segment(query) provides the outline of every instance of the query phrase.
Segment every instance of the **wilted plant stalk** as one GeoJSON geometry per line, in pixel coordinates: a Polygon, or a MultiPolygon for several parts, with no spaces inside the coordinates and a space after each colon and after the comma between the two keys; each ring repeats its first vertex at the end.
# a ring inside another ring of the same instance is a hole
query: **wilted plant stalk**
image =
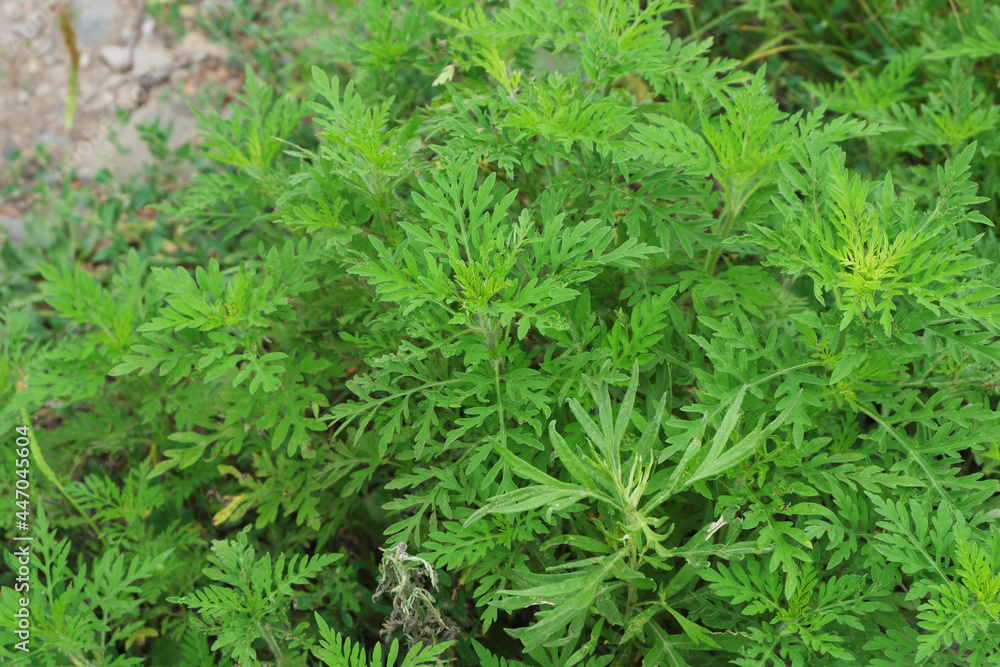
{"type": "Polygon", "coordinates": [[[80,55],[77,44],[75,30],[72,23],[68,4],[60,4],[59,15],[60,26],[70,57],[70,68],[68,86],[69,92],[64,123],[67,130],[73,127],[78,97],[78,75],[80,55]]]}

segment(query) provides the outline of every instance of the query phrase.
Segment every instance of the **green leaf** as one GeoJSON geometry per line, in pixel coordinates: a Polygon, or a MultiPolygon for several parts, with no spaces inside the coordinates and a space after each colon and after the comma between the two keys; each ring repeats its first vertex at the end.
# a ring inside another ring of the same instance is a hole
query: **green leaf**
{"type": "Polygon", "coordinates": [[[514,514],[541,507],[547,507],[546,520],[551,521],[552,513],[564,509],[585,498],[595,495],[585,490],[574,491],[551,489],[539,486],[530,486],[493,497],[483,506],[475,512],[462,524],[464,528],[488,514],[514,514]]]}

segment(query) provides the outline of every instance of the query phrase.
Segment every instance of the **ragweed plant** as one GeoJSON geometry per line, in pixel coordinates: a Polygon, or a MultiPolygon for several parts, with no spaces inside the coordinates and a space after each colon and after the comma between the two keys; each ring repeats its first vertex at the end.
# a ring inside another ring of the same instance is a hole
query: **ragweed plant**
{"type": "MultiPolygon", "coordinates": [[[[34,561],[42,584],[21,592],[13,575],[3,580],[2,608],[12,616],[27,595],[44,648],[30,658],[4,646],[11,664],[164,664],[371,665],[692,666],[993,665],[1000,657],[996,373],[1000,311],[991,169],[997,134],[983,74],[995,55],[990,33],[950,27],[957,14],[928,10],[927,34],[955,59],[943,65],[935,49],[899,48],[889,69],[813,85],[816,107],[797,108],[773,93],[762,51],[740,60],[715,57],[700,11],[669,0],[549,0],[481,5],[426,0],[365,4],[332,12],[351,35],[296,69],[294,87],[275,91],[250,72],[234,114],[203,108],[201,154],[215,164],[157,212],[207,239],[207,256],[172,260],[136,250],[100,269],[39,251],[41,308],[4,311],[0,353],[4,427],[30,414],[45,469],[63,480],[45,500],[45,519],[73,538],[56,545],[46,522],[34,561]]],[[[780,3],[753,3],[758,21],[777,21],[780,3]]],[[[984,26],[996,13],[969,2],[984,26]]],[[[309,17],[329,16],[314,2],[309,17]]]]}

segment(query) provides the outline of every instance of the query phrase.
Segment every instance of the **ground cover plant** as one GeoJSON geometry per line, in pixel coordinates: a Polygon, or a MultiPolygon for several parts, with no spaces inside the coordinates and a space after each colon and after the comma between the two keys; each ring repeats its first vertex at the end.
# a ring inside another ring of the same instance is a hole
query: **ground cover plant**
{"type": "Polygon", "coordinates": [[[109,186],[82,217],[67,183],[55,218],[73,234],[43,234],[19,248],[6,244],[0,370],[6,496],[15,501],[16,479],[30,479],[31,492],[6,536],[33,535],[27,576],[12,541],[0,601],[6,629],[30,611],[30,654],[9,631],[0,656],[13,665],[463,665],[504,666],[745,665],[992,665],[1000,663],[1000,452],[996,154],[999,11],[987,3],[890,3],[864,12],[849,4],[551,0],[482,5],[428,0],[419,3],[305,4],[296,18],[246,2],[229,22],[243,32],[275,15],[298,51],[283,62],[273,50],[252,50],[245,87],[231,115],[201,106],[203,168],[186,189],[138,206],[109,186]],[[119,234],[141,211],[156,211],[155,235],[119,234]],[[741,20],[767,37],[747,46],[741,20]]]}

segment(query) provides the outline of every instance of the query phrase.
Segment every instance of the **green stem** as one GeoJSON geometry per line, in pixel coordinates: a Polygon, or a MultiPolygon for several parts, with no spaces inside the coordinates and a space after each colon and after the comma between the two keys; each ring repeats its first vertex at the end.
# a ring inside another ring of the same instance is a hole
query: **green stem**
{"type": "Polygon", "coordinates": [[[93,662],[82,656],[78,656],[71,653],[64,654],[71,659],[74,663],[83,667],[96,667],[93,662]]]}
{"type": "Polygon", "coordinates": [[[262,625],[258,622],[257,628],[265,640],[275,660],[275,667],[284,667],[285,661],[282,653],[271,631],[270,626],[262,625]]]}
{"type": "Polygon", "coordinates": [[[688,22],[691,35],[694,35],[698,32],[697,27],[690,5],[684,7],[683,11],[686,17],[688,22]]]}
{"type": "Polygon", "coordinates": [[[846,341],[846,329],[841,329],[839,333],[838,339],[836,347],[834,354],[839,354],[844,348],[846,341]]]}
{"type": "Polygon", "coordinates": [[[62,494],[84,518],[94,532],[97,539],[103,542],[103,538],[101,533],[93,522],[92,518],[81,508],[75,500],[64,488],[45,460],[37,440],[26,409],[22,407],[21,412],[22,422],[28,429],[29,446],[37,466],[45,476],[62,494]]]}
{"type": "MultiPolygon", "coordinates": [[[[637,601],[637,592],[635,587],[630,581],[628,584],[626,618],[630,620],[637,601]]],[[[631,559],[634,561],[631,564],[634,570],[638,568],[638,563],[635,562],[635,559],[631,559]]]]}
{"type": "Polygon", "coordinates": [[[72,129],[74,122],[78,96],[78,75],[80,56],[68,4],[64,4],[60,7],[59,18],[60,28],[63,34],[65,43],[70,57],[70,66],[68,86],[68,97],[64,122],[66,129],[72,129]]]}
{"type": "Polygon", "coordinates": [[[506,446],[507,440],[507,435],[505,425],[505,420],[502,402],[500,383],[500,375],[498,366],[495,364],[493,365],[494,373],[495,387],[497,398],[497,410],[499,425],[500,441],[503,446],[506,446]]]}
{"type": "Polygon", "coordinates": [[[603,97],[608,97],[612,88],[613,84],[616,79],[612,78],[606,84],[603,91],[603,97]]]}
{"type": "Polygon", "coordinates": [[[713,273],[715,264],[721,252],[723,242],[727,237],[738,212],[737,207],[731,199],[727,204],[727,214],[718,238],[717,243],[709,252],[706,258],[705,265],[705,271],[710,274],[713,273]]]}

